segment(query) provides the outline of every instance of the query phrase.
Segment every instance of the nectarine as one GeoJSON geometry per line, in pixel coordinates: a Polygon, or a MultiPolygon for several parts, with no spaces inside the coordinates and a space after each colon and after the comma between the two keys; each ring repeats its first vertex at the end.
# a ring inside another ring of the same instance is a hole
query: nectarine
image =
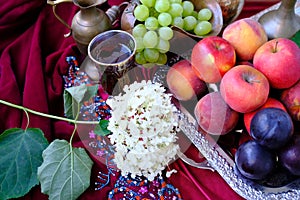
{"type": "Polygon", "coordinates": [[[236,59],[235,49],[229,42],[222,38],[217,36],[210,36],[201,40],[194,46],[192,51],[191,58],[192,67],[195,72],[201,79],[207,83],[215,83],[219,82],[225,73],[235,65],[236,59]]]}
{"type": "Polygon", "coordinates": [[[283,89],[288,88],[295,84],[300,78],[300,49],[294,41],[284,38],[278,38],[269,41],[261,46],[254,54],[253,63],[254,67],[263,73],[268,79],[271,87],[279,89],[283,89]]]}
{"type": "Polygon", "coordinates": [[[207,92],[207,87],[205,82],[198,78],[192,69],[191,64],[188,60],[181,60],[173,65],[168,71],[166,79],[168,87],[170,91],[174,96],[176,99],[184,101],[190,100],[198,96],[204,95],[205,92],[207,92]]]}
{"type": "Polygon", "coordinates": [[[287,89],[283,90],[282,94],[281,92],[281,97],[280,97],[284,105],[286,106],[289,113],[293,119],[293,120],[298,121],[300,121],[300,81],[298,81],[295,85],[287,89]]]}
{"type": "Polygon", "coordinates": [[[266,33],[262,26],[256,21],[250,18],[242,18],[228,25],[224,30],[222,36],[225,39],[234,46],[235,50],[236,50],[237,56],[240,60],[252,60],[255,53],[258,48],[268,40],[267,34],[266,33]]]}
{"type": "Polygon", "coordinates": [[[220,92],[211,92],[202,97],[197,103],[194,110],[195,117],[200,127],[205,131],[210,134],[217,135],[222,135],[226,134],[235,128],[238,122],[239,117],[239,113],[231,109],[225,102],[221,96],[220,92]]]}
{"type": "Polygon", "coordinates": [[[220,91],[223,98],[228,105],[234,110],[238,112],[245,113],[253,111],[263,105],[267,101],[270,89],[268,80],[261,72],[252,67],[248,65],[238,65],[229,70],[224,76],[221,81],[220,86],[220,91]]]}

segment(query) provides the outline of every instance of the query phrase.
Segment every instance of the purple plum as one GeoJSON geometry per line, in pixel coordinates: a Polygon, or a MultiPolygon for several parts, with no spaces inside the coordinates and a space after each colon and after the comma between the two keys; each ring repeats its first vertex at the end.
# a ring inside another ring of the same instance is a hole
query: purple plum
{"type": "Polygon", "coordinates": [[[291,139],[287,144],[287,145],[282,148],[279,152],[278,154],[279,162],[291,173],[295,175],[300,176],[300,135],[294,135],[291,139]]]}
{"type": "Polygon", "coordinates": [[[255,140],[260,144],[274,150],[280,148],[286,144],[293,134],[294,128],[293,122],[289,114],[285,111],[281,109],[277,108],[264,108],[256,113],[252,119],[250,125],[250,134],[253,138],[255,140]]]}
{"type": "Polygon", "coordinates": [[[240,145],[235,155],[235,163],[238,170],[242,175],[250,179],[256,180],[260,180],[265,178],[274,170],[276,163],[276,157],[274,153],[272,152],[267,148],[261,145],[254,140],[249,140],[240,145]]]}

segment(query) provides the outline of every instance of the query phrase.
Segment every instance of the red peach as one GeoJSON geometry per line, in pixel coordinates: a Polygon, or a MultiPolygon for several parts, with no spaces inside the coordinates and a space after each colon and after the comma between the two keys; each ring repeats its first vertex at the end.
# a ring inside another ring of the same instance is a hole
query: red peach
{"type": "Polygon", "coordinates": [[[239,113],[231,109],[225,102],[221,96],[220,92],[211,92],[202,97],[197,103],[194,110],[195,117],[200,127],[205,131],[210,134],[217,135],[223,135],[228,133],[234,129],[238,122],[239,117],[239,113]]]}
{"type": "Polygon", "coordinates": [[[279,89],[283,89],[288,88],[295,84],[300,78],[300,49],[294,41],[284,38],[274,39],[269,41],[261,46],[256,52],[253,59],[253,63],[254,67],[263,73],[268,79],[271,87],[279,89]]]}
{"type": "Polygon", "coordinates": [[[229,70],[224,76],[221,81],[220,86],[220,91],[223,98],[228,105],[234,110],[238,112],[245,113],[253,111],[263,105],[267,101],[270,89],[268,80],[261,72],[252,67],[248,65],[238,65],[229,70]]]}
{"type": "Polygon", "coordinates": [[[266,33],[262,26],[256,21],[250,18],[244,18],[233,22],[226,27],[223,32],[222,37],[231,43],[234,47],[236,51],[237,55],[237,57],[241,60],[252,60],[255,53],[258,48],[268,40],[267,34],[266,33]]]}
{"type": "Polygon", "coordinates": [[[170,91],[174,96],[176,98],[179,100],[186,101],[198,96],[200,96],[207,92],[207,87],[205,82],[198,78],[192,69],[191,64],[189,61],[185,60],[181,60],[173,65],[168,71],[166,79],[168,87],[170,91]]]}
{"type": "Polygon", "coordinates": [[[207,83],[215,83],[219,82],[225,73],[235,65],[236,60],[236,56],[235,51],[233,47],[229,42],[222,38],[217,36],[210,36],[201,40],[194,46],[192,51],[191,58],[192,67],[195,72],[201,79],[207,83]]]}
{"type": "Polygon", "coordinates": [[[286,107],[293,120],[298,121],[300,121],[300,81],[298,81],[295,85],[287,89],[283,90],[283,91],[280,98],[283,103],[286,107]]]}
{"type": "Polygon", "coordinates": [[[239,61],[235,64],[238,65],[248,65],[254,67],[252,62],[248,61],[239,61]]]}

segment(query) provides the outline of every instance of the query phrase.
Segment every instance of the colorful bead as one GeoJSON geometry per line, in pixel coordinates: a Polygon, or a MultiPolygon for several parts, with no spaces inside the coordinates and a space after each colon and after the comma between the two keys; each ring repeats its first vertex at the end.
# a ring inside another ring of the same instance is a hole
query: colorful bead
{"type": "Polygon", "coordinates": [[[117,199],[134,200],[140,199],[141,200],[158,200],[156,199],[165,200],[181,200],[182,198],[179,192],[180,191],[171,184],[167,184],[161,176],[157,178],[153,181],[149,181],[142,177],[137,177],[133,178],[129,176],[120,176],[115,185],[113,190],[110,191],[108,197],[109,200],[117,199]]]}
{"type": "MultiPolygon", "coordinates": [[[[97,95],[93,98],[87,101],[83,102],[83,104],[80,110],[80,114],[79,119],[86,121],[99,121],[102,119],[109,119],[111,116],[111,111],[110,107],[106,104],[106,101],[108,97],[108,94],[106,93],[101,85],[99,85],[98,91],[97,95]]],[[[78,62],[74,56],[69,56],[65,58],[69,66],[68,76],[63,76],[63,77],[65,84],[65,88],[68,88],[81,85],[84,84],[88,85],[92,85],[93,83],[85,72],[79,71],[78,62]]]]}
{"type": "MultiPolygon", "coordinates": [[[[95,151],[97,156],[98,156],[105,160],[105,164],[107,168],[107,173],[102,172],[98,172],[97,180],[95,183],[95,190],[99,190],[103,188],[109,184],[110,182],[111,176],[115,176],[117,174],[114,172],[118,171],[116,169],[115,163],[113,162],[114,154],[114,147],[113,147],[105,136],[101,136],[97,135],[96,140],[93,138],[90,139],[94,139],[89,143],[89,146],[93,148],[95,151]]],[[[94,134],[93,130],[91,130],[89,134],[94,134]]]]}
{"type": "Polygon", "coordinates": [[[65,83],[65,88],[73,87],[74,86],[78,86],[82,84],[92,84],[92,83],[87,74],[83,72],[80,72],[79,69],[78,62],[74,56],[69,56],[65,58],[67,59],[66,60],[69,65],[69,67],[68,76],[63,76],[65,83]]]}

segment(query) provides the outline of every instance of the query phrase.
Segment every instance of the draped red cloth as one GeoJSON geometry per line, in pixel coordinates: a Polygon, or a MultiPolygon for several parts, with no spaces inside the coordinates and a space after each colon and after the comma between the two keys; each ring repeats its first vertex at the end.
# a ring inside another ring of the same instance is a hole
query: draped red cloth
{"type": "MultiPolygon", "coordinates": [[[[7,1],[2,0],[0,8],[0,99],[32,109],[43,113],[47,113],[52,115],[63,116],[63,98],[62,94],[64,89],[63,80],[62,76],[68,74],[68,65],[65,60],[67,56],[75,56],[79,59],[83,58],[79,52],[72,37],[64,38],[63,35],[68,32],[67,28],[56,19],[52,11],[52,7],[44,1],[21,0],[7,1]]],[[[242,199],[239,195],[234,192],[217,173],[206,170],[198,169],[185,164],[180,160],[178,160],[169,167],[178,171],[175,175],[174,173],[169,180],[181,192],[183,199],[194,199],[199,200],[210,199],[228,200],[226,199],[237,200],[242,199]]],[[[44,133],[49,142],[55,139],[70,139],[74,126],[64,121],[55,120],[31,114],[30,113],[30,127],[40,128],[44,133]]],[[[0,104],[0,132],[13,127],[25,128],[27,122],[27,118],[23,111],[0,104]]],[[[90,154],[95,163],[92,170],[91,185],[79,198],[84,200],[93,199],[106,199],[108,193],[113,187],[114,177],[108,186],[101,190],[95,191],[93,182],[95,182],[98,171],[106,171],[106,166],[96,159],[94,155],[90,154]]],[[[78,8],[71,3],[63,3],[57,9],[58,13],[70,24],[72,19],[78,8]]],[[[41,193],[40,186],[36,186],[26,195],[19,199],[48,199],[47,195],[41,193]]],[[[74,139],[74,146],[85,147],[77,134],[74,139]]],[[[196,158],[199,155],[197,151],[192,145],[187,153],[196,158]]],[[[119,4],[123,0],[109,0],[108,5],[119,4]]],[[[247,12],[241,14],[247,18],[247,12]]],[[[246,12],[250,8],[245,7],[246,12]]]]}

